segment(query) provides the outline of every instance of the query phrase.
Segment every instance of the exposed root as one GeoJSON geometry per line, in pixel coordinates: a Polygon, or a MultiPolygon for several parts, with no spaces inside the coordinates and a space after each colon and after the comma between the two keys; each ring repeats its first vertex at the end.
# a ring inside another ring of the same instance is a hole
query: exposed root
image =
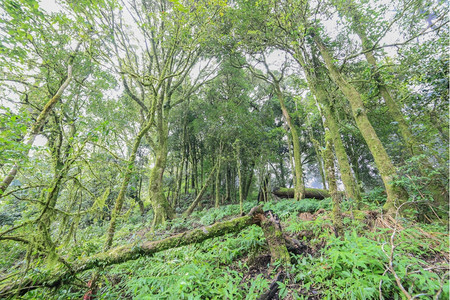
{"type": "Polygon", "coordinates": [[[267,291],[258,298],[258,300],[267,300],[278,299],[279,282],[283,281],[286,277],[286,275],[284,271],[280,271],[276,276],[274,280],[271,283],[269,287],[269,290],[267,291]]]}

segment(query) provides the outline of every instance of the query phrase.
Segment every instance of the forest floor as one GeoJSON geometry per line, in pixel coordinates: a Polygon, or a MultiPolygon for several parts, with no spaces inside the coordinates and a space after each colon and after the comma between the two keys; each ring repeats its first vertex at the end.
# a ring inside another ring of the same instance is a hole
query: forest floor
{"type": "MultiPolygon", "coordinates": [[[[449,247],[447,225],[414,223],[383,217],[379,211],[371,209],[343,213],[345,232],[340,238],[335,236],[330,216],[330,200],[326,199],[322,201],[307,199],[295,202],[292,198],[264,204],[263,209],[273,211],[280,218],[283,231],[303,244],[301,253],[291,253],[291,265],[286,268],[287,278],[278,284],[278,293],[274,299],[402,299],[406,298],[403,288],[410,297],[421,299],[449,299],[449,247]]],[[[207,240],[202,243],[167,250],[150,257],[144,257],[100,270],[99,287],[93,299],[258,299],[268,288],[281,265],[271,264],[270,253],[261,228],[254,225],[236,234],[231,234],[207,240]]],[[[128,244],[142,240],[158,240],[182,232],[234,217],[239,215],[239,205],[229,205],[195,212],[188,219],[178,218],[152,232],[148,222],[138,216],[130,217],[127,224],[123,224],[117,234],[116,245],[128,244]]],[[[24,299],[81,299],[88,289],[74,285],[67,285],[56,290],[38,289],[25,294],[24,299]]],[[[104,242],[98,233],[103,230],[90,225],[78,238],[90,241],[72,249],[74,257],[88,256],[96,252],[104,242]]],[[[89,270],[78,277],[87,283],[91,275],[89,270]]],[[[246,203],[244,211],[248,211],[257,203],[246,203]]],[[[343,207],[348,208],[349,204],[344,202],[343,207]]]]}

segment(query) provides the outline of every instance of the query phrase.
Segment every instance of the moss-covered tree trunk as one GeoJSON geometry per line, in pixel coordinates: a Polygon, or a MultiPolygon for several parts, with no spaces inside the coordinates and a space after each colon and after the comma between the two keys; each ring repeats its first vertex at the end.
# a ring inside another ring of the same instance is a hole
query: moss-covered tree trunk
{"type": "Polygon", "coordinates": [[[163,177],[166,166],[167,157],[168,129],[168,120],[164,118],[163,114],[162,101],[159,100],[156,107],[157,129],[157,133],[158,137],[155,161],[154,165],[150,172],[149,181],[149,198],[154,212],[152,227],[156,226],[174,218],[175,213],[172,207],[171,207],[164,194],[163,187],[163,177]]]}
{"type": "MultiPolygon", "coordinates": [[[[410,156],[417,155],[423,155],[424,153],[421,148],[420,144],[412,132],[398,105],[394,100],[391,92],[384,82],[382,77],[378,71],[377,62],[372,50],[371,52],[372,44],[366,35],[362,26],[358,26],[359,22],[355,16],[354,21],[356,26],[354,26],[355,30],[361,41],[363,46],[364,54],[368,63],[372,66],[375,76],[376,83],[379,91],[384,100],[390,115],[395,122],[397,122],[400,133],[405,143],[405,148],[410,155],[410,156]]],[[[428,188],[432,194],[435,201],[441,204],[448,204],[448,190],[446,186],[442,184],[441,180],[438,176],[434,176],[428,188]]],[[[420,171],[423,176],[427,176],[427,173],[433,168],[431,164],[427,159],[423,159],[419,166],[421,166],[420,171]]]]}
{"type": "MultiPolygon", "coordinates": [[[[304,197],[309,199],[313,199],[322,200],[328,197],[330,197],[330,194],[328,190],[319,189],[311,188],[305,188],[305,192],[304,197]]],[[[272,193],[276,196],[280,198],[294,198],[295,193],[295,189],[291,188],[278,187],[273,189],[272,193]]]]}
{"type": "Polygon", "coordinates": [[[104,267],[132,260],[137,259],[143,256],[151,256],[156,253],[169,249],[202,242],[208,239],[225,235],[226,234],[238,232],[254,224],[260,224],[262,211],[260,207],[254,207],[248,215],[221,222],[208,226],[181,233],[158,241],[142,241],[135,243],[114,248],[108,251],[99,253],[87,258],[82,258],[77,260],[70,264],[70,269],[66,269],[68,265],[61,265],[47,273],[40,273],[35,276],[31,275],[20,280],[16,280],[10,284],[3,285],[0,291],[0,297],[9,297],[15,295],[22,295],[31,290],[41,287],[56,287],[69,282],[73,281],[73,276],[84,271],[99,267],[104,267]]]}
{"type": "Polygon", "coordinates": [[[286,245],[285,239],[283,235],[281,227],[280,222],[277,216],[270,211],[268,211],[263,214],[259,214],[260,219],[261,217],[260,225],[264,233],[265,238],[268,244],[271,255],[271,263],[273,264],[279,262],[282,266],[286,266],[290,264],[290,257],[286,245]]]}
{"type": "Polygon", "coordinates": [[[333,223],[335,230],[336,235],[342,236],[343,227],[341,211],[340,204],[340,197],[337,190],[336,177],[335,171],[334,156],[332,150],[332,146],[330,134],[327,131],[325,140],[326,144],[325,150],[323,152],[324,161],[326,170],[326,174],[329,187],[329,191],[332,199],[332,213],[333,223]]]}
{"type": "Polygon", "coordinates": [[[296,48],[294,57],[299,63],[305,71],[306,77],[312,92],[315,96],[320,106],[319,110],[325,119],[325,123],[324,126],[329,129],[337,157],[342,180],[345,188],[345,192],[347,197],[355,200],[359,204],[361,201],[361,195],[358,188],[357,183],[352,173],[347,154],[345,150],[335,117],[331,109],[329,97],[325,88],[318,78],[322,69],[316,62],[312,62],[306,55],[304,56],[301,49],[296,48]]]}
{"type": "Polygon", "coordinates": [[[334,64],[333,58],[324,44],[317,35],[314,35],[314,39],[318,47],[333,80],[349,101],[352,109],[352,113],[356,123],[372,154],[386,189],[387,196],[387,200],[383,208],[387,213],[395,213],[395,207],[404,202],[408,199],[408,195],[402,187],[396,186],[392,182],[396,174],[396,170],[392,162],[368,118],[360,94],[344,77],[334,64]]]}
{"type": "Polygon", "coordinates": [[[304,191],[305,189],[303,179],[303,173],[301,161],[301,151],[298,133],[297,134],[297,130],[292,122],[288,111],[285,105],[284,96],[277,81],[275,81],[274,85],[277,96],[280,103],[281,109],[292,136],[293,152],[294,159],[295,181],[294,187],[295,191],[294,199],[299,200],[304,197],[304,191]]]}
{"type": "Polygon", "coordinates": [[[339,131],[337,122],[335,118],[334,114],[331,109],[329,101],[326,99],[327,97],[322,87],[319,85],[317,88],[317,94],[320,95],[320,101],[323,105],[321,110],[325,117],[325,126],[329,129],[332,142],[335,150],[341,176],[342,181],[344,185],[347,197],[352,199],[356,201],[358,208],[361,202],[361,195],[358,188],[356,180],[353,176],[351,167],[349,163],[349,159],[347,154],[339,131]]]}
{"type": "Polygon", "coordinates": [[[154,226],[164,223],[167,220],[173,219],[174,215],[174,211],[167,200],[164,194],[163,189],[163,177],[165,165],[167,154],[164,149],[160,149],[157,153],[155,164],[150,173],[149,184],[149,195],[154,214],[153,225],[154,226]]]}
{"type": "Polygon", "coordinates": [[[220,172],[221,162],[221,158],[220,156],[216,159],[218,159],[217,165],[218,164],[216,171],[215,184],[215,208],[219,208],[220,196],[220,172]]]}
{"type": "Polygon", "coordinates": [[[129,183],[134,169],[137,152],[143,136],[147,133],[151,126],[153,122],[154,116],[154,112],[150,117],[150,118],[135,138],[131,152],[128,160],[126,169],[124,174],[119,192],[115,200],[115,204],[111,216],[111,218],[104,247],[105,252],[111,247],[113,240],[118,216],[120,215],[125,197],[126,190],[129,183]]]}

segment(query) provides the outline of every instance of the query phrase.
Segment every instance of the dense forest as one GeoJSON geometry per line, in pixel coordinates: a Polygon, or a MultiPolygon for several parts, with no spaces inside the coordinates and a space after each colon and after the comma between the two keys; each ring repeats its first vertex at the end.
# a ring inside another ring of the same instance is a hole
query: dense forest
{"type": "Polygon", "coordinates": [[[17,299],[449,299],[449,292],[449,27],[449,1],[437,0],[106,0],[1,0],[0,13],[0,298],[17,299]]]}

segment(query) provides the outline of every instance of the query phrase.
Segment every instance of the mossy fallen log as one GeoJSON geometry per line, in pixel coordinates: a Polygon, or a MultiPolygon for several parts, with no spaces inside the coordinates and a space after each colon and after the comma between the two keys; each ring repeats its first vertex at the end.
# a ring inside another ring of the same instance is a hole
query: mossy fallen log
{"type": "MultiPolygon", "coordinates": [[[[305,188],[305,194],[304,198],[322,200],[326,198],[330,197],[328,190],[319,189],[311,188],[305,188]]],[[[294,198],[294,190],[295,189],[291,188],[278,187],[273,189],[272,193],[276,196],[280,198],[294,198]]]]}
{"type": "Polygon", "coordinates": [[[0,286],[0,298],[14,297],[22,295],[31,290],[42,287],[56,287],[73,280],[75,274],[98,267],[103,267],[137,259],[143,256],[151,256],[156,253],[173,248],[199,243],[211,238],[222,236],[226,234],[239,232],[245,228],[255,224],[259,224],[264,217],[260,215],[264,214],[260,207],[256,207],[251,210],[249,214],[244,216],[221,222],[208,226],[178,234],[158,241],[146,241],[117,247],[105,252],[97,254],[85,259],[81,259],[77,261],[70,263],[70,269],[62,265],[58,269],[51,272],[30,275],[11,283],[0,286]]]}

